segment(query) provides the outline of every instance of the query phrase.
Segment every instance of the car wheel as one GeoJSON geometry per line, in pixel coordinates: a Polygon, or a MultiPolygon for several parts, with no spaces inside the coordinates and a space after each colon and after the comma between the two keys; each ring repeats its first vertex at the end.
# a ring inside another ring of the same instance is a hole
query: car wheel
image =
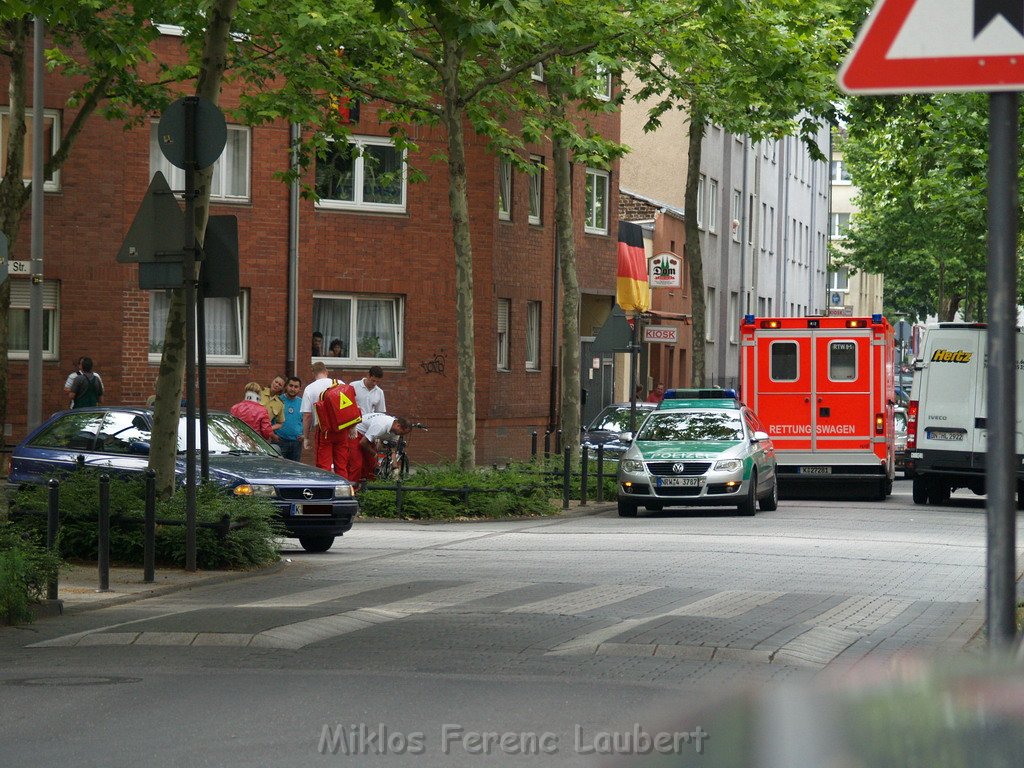
{"type": "Polygon", "coordinates": [[[773,476],[771,490],[769,494],[759,500],[759,509],[762,511],[773,511],[777,510],[778,504],[778,480],[777,476],[773,476]]]}
{"type": "Polygon", "coordinates": [[[756,470],[752,470],[747,494],[738,506],[739,515],[752,516],[756,514],[756,495],[757,475],[756,470]]]}
{"type": "Polygon", "coordinates": [[[333,544],[335,537],[328,535],[309,535],[299,537],[300,544],[305,551],[311,553],[322,553],[328,551],[333,544]]]}
{"type": "Polygon", "coordinates": [[[893,490],[893,486],[894,480],[890,478],[886,478],[883,484],[883,488],[884,492],[883,499],[891,495],[893,490]]]}
{"type": "Polygon", "coordinates": [[[914,477],[912,483],[912,497],[915,504],[923,505],[928,503],[928,484],[924,477],[914,477]]]}
{"type": "Polygon", "coordinates": [[[1018,480],[1017,484],[1016,505],[1016,510],[1024,510],[1024,482],[1018,480]]]}
{"type": "Polygon", "coordinates": [[[929,489],[929,500],[932,505],[944,505],[949,503],[952,489],[948,484],[940,481],[933,481],[929,489]]]}
{"type": "Polygon", "coordinates": [[[618,502],[618,516],[623,517],[637,517],[638,503],[619,499],[618,502]]]}

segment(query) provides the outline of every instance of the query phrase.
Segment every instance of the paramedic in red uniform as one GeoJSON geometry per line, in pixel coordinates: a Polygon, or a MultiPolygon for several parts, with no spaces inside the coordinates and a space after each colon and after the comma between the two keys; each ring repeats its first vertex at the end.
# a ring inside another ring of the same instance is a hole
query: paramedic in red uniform
{"type": "MultiPolygon", "coordinates": [[[[323,439],[317,427],[317,419],[314,406],[319,399],[323,392],[342,382],[330,378],[326,365],[322,362],[317,362],[312,365],[314,379],[304,390],[300,408],[303,424],[303,448],[307,450],[313,446],[315,450],[314,457],[316,466],[327,471],[334,471],[334,444],[323,439]]],[[[345,462],[339,468],[344,472],[347,465],[347,456],[345,462]]]]}

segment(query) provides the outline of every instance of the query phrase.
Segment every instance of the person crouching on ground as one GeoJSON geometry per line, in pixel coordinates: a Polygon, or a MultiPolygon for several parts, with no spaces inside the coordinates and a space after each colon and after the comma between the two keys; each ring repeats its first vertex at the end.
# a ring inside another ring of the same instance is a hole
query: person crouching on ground
{"type": "Polygon", "coordinates": [[[267,410],[261,403],[262,387],[258,382],[249,382],[245,387],[243,400],[231,407],[230,413],[248,425],[265,439],[276,442],[277,438],[273,429],[267,410]]]}
{"type": "Polygon", "coordinates": [[[394,417],[384,413],[371,413],[364,416],[362,420],[355,427],[359,440],[359,449],[358,454],[360,462],[357,473],[354,473],[350,479],[353,483],[363,483],[368,480],[374,479],[376,473],[377,447],[378,441],[392,434],[399,435],[407,435],[412,429],[411,423],[407,419],[400,417],[394,417]]]}

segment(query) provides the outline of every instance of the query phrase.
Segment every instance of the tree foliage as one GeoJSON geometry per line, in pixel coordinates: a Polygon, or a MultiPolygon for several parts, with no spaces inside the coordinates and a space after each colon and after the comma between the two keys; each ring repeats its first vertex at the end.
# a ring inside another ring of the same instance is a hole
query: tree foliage
{"type": "Polygon", "coordinates": [[[849,100],[846,138],[841,146],[857,192],[854,201],[858,207],[838,258],[855,269],[884,275],[888,308],[923,319],[932,315],[951,321],[959,310],[970,319],[983,319],[986,276],[987,100],[984,94],[939,94],[881,97],[861,97],[849,100]]]}

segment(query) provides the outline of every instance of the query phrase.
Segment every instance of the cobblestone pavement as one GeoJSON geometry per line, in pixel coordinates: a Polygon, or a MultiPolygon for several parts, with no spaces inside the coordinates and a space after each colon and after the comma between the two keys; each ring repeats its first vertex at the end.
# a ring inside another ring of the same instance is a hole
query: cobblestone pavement
{"type": "MultiPolygon", "coordinates": [[[[595,516],[474,524],[360,523],[324,556],[285,551],[285,561],[271,573],[192,586],[134,602],[44,619],[28,627],[0,629],[0,680],[76,672],[103,675],[143,670],[187,674],[222,668],[274,672],[426,676],[443,689],[457,678],[499,681],[517,696],[534,681],[618,687],[650,687],[650,703],[664,695],[704,696],[739,685],[747,687],[804,678],[824,670],[838,677],[874,673],[908,656],[919,659],[961,656],[983,622],[985,559],[985,507],[971,496],[955,496],[949,507],[915,507],[901,482],[886,504],[848,500],[783,502],[777,511],[746,519],[722,512],[669,511],[620,520],[609,506],[595,516]]],[[[542,697],[536,704],[568,730],[573,713],[617,711],[608,702],[558,706],[542,697]]],[[[13,688],[0,685],[0,706],[11,698],[13,688]]]]}

